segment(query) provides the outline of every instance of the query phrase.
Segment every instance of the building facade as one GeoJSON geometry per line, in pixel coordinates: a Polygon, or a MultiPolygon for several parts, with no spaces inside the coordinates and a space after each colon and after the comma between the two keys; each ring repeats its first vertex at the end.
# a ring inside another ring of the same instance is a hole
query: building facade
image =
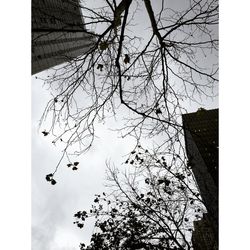
{"type": "Polygon", "coordinates": [[[202,220],[194,223],[194,229],[195,229],[192,240],[194,246],[194,250],[204,249],[211,250],[218,249],[218,166],[218,109],[208,110],[200,109],[196,112],[182,115],[185,138],[186,149],[189,162],[196,180],[200,193],[207,211],[202,220]],[[213,239],[213,242],[208,240],[200,240],[207,238],[213,239]],[[207,243],[211,245],[203,245],[207,243]]]}
{"type": "Polygon", "coordinates": [[[32,75],[65,62],[70,61],[75,58],[82,55],[88,51],[93,43],[94,39],[94,36],[86,31],[81,12],[79,0],[32,0],[32,75]]]}
{"type": "Polygon", "coordinates": [[[215,235],[213,230],[213,226],[210,219],[208,214],[206,213],[207,214],[203,214],[203,218],[201,220],[195,221],[194,222],[194,230],[192,236],[192,242],[194,250],[217,250],[218,248],[218,240],[215,235]]]}

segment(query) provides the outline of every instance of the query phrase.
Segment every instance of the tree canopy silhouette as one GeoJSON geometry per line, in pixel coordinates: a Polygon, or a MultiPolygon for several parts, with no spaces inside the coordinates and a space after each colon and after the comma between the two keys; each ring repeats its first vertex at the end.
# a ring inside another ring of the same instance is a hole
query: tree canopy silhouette
{"type": "Polygon", "coordinates": [[[97,231],[93,234],[91,246],[85,247],[83,243],[80,249],[192,249],[186,233],[190,228],[191,215],[201,201],[192,181],[192,163],[187,161],[184,145],[181,114],[186,112],[185,102],[200,103],[205,98],[217,96],[218,72],[217,58],[218,50],[218,0],[187,0],[178,5],[175,1],[103,0],[98,7],[88,6],[88,0],[80,5],[88,32],[95,36],[93,44],[85,54],[54,68],[45,80],[53,96],[46,107],[41,120],[41,125],[45,120],[51,122],[42,133],[53,140],[54,145],[63,145],[62,154],[53,173],[47,175],[46,179],[55,185],[54,175],[62,163],[77,170],[74,157],[82,154],[92,147],[95,137],[95,128],[98,123],[103,123],[114,117],[119,121],[117,131],[122,137],[133,136],[136,142],[125,164],[131,166],[122,179],[118,178],[117,169],[109,167],[113,192],[110,199],[104,195],[95,197],[93,208],[88,212],[84,211],[76,213],[76,224],[82,229],[86,217],[93,216],[98,218],[96,224],[97,231]],[[146,150],[141,146],[147,141],[146,150]]]}
{"type": "Polygon", "coordinates": [[[202,217],[202,214],[205,210],[198,192],[192,184],[191,174],[191,170],[182,172],[178,169],[168,164],[165,157],[157,158],[157,155],[149,152],[139,147],[134,154],[130,155],[129,163],[134,171],[128,172],[122,176],[117,169],[108,165],[109,173],[109,182],[112,192],[108,194],[97,194],[89,211],[78,211],[74,216],[76,220],[74,223],[80,228],[84,228],[85,220],[91,217],[96,217],[95,230],[92,236],[90,245],[86,247],[85,244],[81,244],[80,249],[149,249],[192,249],[191,236],[193,229],[192,222],[202,217]]]}
{"type": "MultiPolygon", "coordinates": [[[[185,110],[184,101],[198,102],[208,96],[212,97],[216,95],[217,79],[218,68],[216,59],[218,47],[217,31],[218,17],[218,4],[217,0],[184,1],[182,7],[176,7],[174,3],[168,3],[160,0],[161,6],[156,6],[156,13],[150,0],[141,1],[122,0],[119,4],[117,1],[103,1],[101,8],[87,8],[87,2],[80,6],[82,10],[86,28],[95,32],[95,41],[87,53],[67,63],[55,68],[45,81],[54,96],[48,103],[41,120],[41,125],[45,120],[51,123],[42,134],[52,136],[54,144],[64,144],[62,158],[66,158],[71,163],[69,152],[71,147],[74,155],[79,155],[87,151],[94,142],[96,124],[107,121],[111,116],[116,116],[123,124],[118,130],[122,136],[134,136],[139,142],[141,138],[156,138],[160,136],[165,139],[159,147],[164,151],[169,147],[174,150],[172,141],[179,137],[182,129],[180,116],[185,110]],[[141,29],[148,28],[141,38],[137,28],[141,29]],[[141,13],[146,13],[145,20],[140,18],[141,13]],[[145,22],[150,27],[144,27],[145,22]]],[[[56,169],[61,164],[61,158],[56,169]]]]}

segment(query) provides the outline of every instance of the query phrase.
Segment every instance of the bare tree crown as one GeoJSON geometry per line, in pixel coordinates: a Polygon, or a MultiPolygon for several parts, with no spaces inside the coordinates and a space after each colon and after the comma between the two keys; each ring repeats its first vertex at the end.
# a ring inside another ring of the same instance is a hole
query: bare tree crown
{"type": "Polygon", "coordinates": [[[60,165],[66,160],[68,166],[76,170],[79,163],[73,158],[87,151],[94,142],[96,125],[113,117],[119,120],[117,130],[122,137],[133,136],[136,140],[136,144],[125,163],[131,165],[135,172],[132,176],[125,174],[122,182],[118,177],[117,170],[109,166],[110,179],[116,189],[111,200],[100,196],[95,199],[96,207],[89,212],[78,212],[75,216],[79,227],[83,227],[83,222],[87,216],[105,216],[95,224],[101,230],[93,236],[93,248],[85,249],[114,249],[121,245],[128,249],[136,242],[131,233],[127,235],[119,234],[120,227],[128,227],[128,231],[137,228],[143,233],[133,232],[138,239],[138,249],[192,249],[184,233],[188,226],[187,214],[195,202],[202,202],[191,180],[191,163],[187,161],[184,145],[181,114],[186,112],[185,102],[201,102],[205,98],[217,96],[218,72],[217,58],[218,48],[218,0],[183,0],[181,6],[174,1],[126,0],[103,0],[99,7],[88,6],[89,1],[82,2],[80,5],[85,23],[86,32],[93,35],[93,44],[86,53],[54,69],[45,81],[54,97],[48,102],[41,120],[41,125],[45,120],[50,122],[46,130],[42,132],[44,136],[52,136],[54,145],[62,145],[62,156],[53,172],[45,178],[55,185],[54,176],[60,165]],[[109,202],[104,210],[99,201],[109,202]],[[145,140],[149,149],[143,149],[142,144],[145,140]],[[130,219],[123,222],[124,214],[130,219]],[[143,231],[147,227],[151,230],[143,231]],[[150,144],[153,139],[154,145],[150,144]],[[109,232],[105,228],[109,228],[109,232]]]}
{"type": "Polygon", "coordinates": [[[218,69],[216,57],[218,48],[217,30],[218,18],[218,4],[217,0],[183,1],[183,8],[170,1],[157,1],[157,4],[149,0],[141,1],[123,0],[119,2],[106,0],[102,3],[100,8],[87,7],[88,2],[80,4],[88,33],[92,31],[95,38],[92,46],[86,54],[56,68],[53,72],[45,81],[50,87],[54,97],[48,104],[42,117],[41,123],[49,116],[51,123],[46,132],[54,135],[53,143],[64,142],[63,157],[67,157],[71,147],[75,145],[73,152],[77,155],[81,154],[90,148],[94,140],[95,134],[95,123],[107,120],[111,116],[116,116],[124,121],[124,125],[120,129],[121,136],[132,135],[139,141],[142,137],[151,138],[159,136],[164,137],[164,150],[172,145],[172,141],[179,137],[182,127],[180,119],[181,113],[185,112],[185,101],[199,102],[203,97],[216,97],[218,69]],[[145,27],[144,23],[150,26],[145,27]]]}

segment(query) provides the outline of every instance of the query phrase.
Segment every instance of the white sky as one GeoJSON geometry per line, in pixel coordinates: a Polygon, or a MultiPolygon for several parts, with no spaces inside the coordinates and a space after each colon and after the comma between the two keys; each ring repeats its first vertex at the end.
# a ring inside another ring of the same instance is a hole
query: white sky
{"type": "MultiPolygon", "coordinates": [[[[117,139],[117,133],[108,130],[109,125],[101,125],[96,130],[96,134],[99,138],[95,142],[91,150],[86,154],[81,156],[78,160],[80,164],[79,170],[75,172],[62,165],[59,169],[56,179],[59,182],[54,186],[50,185],[45,179],[45,175],[53,171],[61,155],[59,149],[52,145],[50,137],[44,137],[41,133],[43,126],[38,134],[38,121],[47,102],[50,96],[47,90],[42,87],[43,82],[32,77],[32,228],[33,232],[32,237],[32,250],[44,250],[42,249],[54,250],[56,246],[61,250],[65,247],[69,250],[77,248],[80,242],[88,243],[92,230],[92,225],[81,230],[73,224],[74,219],[73,214],[79,210],[89,210],[94,198],[94,194],[103,192],[103,185],[105,177],[105,160],[110,159],[119,167],[126,159],[125,155],[133,149],[134,143],[133,138],[117,139]]],[[[205,107],[212,108],[219,107],[217,102],[205,103],[205,107]]],[[[196,111],[197,107],[192,106],[192,110],[196,111]]],[[[39,74],[46,75],[46,72],[39,74]]]]}
{"type": "MultiPolygon", "coordinates": [[[[57,184],[53,186],[45,180],[45,175],[53,171],[61,155],[59,149],[53,146],[49,137],[44,137],[40,132],[47,128],[43,126],[38,134],[38,123],[47,102],[51,97],[46,89],[42,87],[43,81],[36,79],[32,77],[32,147],[32,250],[61,250],[65,249],[69,250],[78,249],[80,241],[88,245],[93,227],[92,223],[82,229],[80,229],[73,224],[74,219],[72,215],[79,210],[89,210],[94,198],[94,194],[103,192],[103,186],[105,175],[105,161],[110,158],[118,167],[127,159],[122,157],[133,149],[134,144],[132,138],[120,139],[117,138],[117,133],[109,131],[108,128],[112,128],[112,124],[100,125],[95,131],[99,139],[95,140],[92,149],[86,154],[81,156],[78,160],[80,164],[79,170],[75,172],[65,166],[61,166],[56,176],[57,184]]],[[[144,28],[151,26],[145,13],[141,10],[140,19],[143,19],[143,26],[138,27],[137,35],[145,38],[150,33],[144,28]]],[[[209,99],[204,101],[204,107],[209,109],[218,107],[218,99],[213,100],[209,99]]],[[[195,111],[201,106],[187,103],[187,109],[191,112],[195,111]]],[[[45,71],[36,76],[44,78],[50,73],[45,71]]],[[[98,1],[92,1],[94,7],[98,1]]],[[[141,22],[141,20],[135,20],[135,22],[141,22]]]]}
{"type": "Polygon", "coordinates": [[[59,150],[49,141],[49,136],[45,137],[41,133],[38,133],[38,121],[46,104],[46,102],[50,96],[46,90],[42,86],[43,82],[33,78],[32,83],[32,183],[32,206],[33,250],[40,250],[44,249],[44,242],[46,242],[46,249],[51,250],[56,246],[78,247],[79,243],[88,241],[93,228],[86,228],[81,230],[73,224],[74,219],[72,215],[79,210],[89,210],[94,199],[94,195],[103,192],[103,186],[105,179],[105,160],[110,159],[119,165],[127,159],[123,157],[129,152],[134,144],[132,138],[124,139],[118,139],[116,133],[110,131],[103,125],[96,129],[97,138],[91,150],[77,159],[80,162],[78,171],[73,171],[65,166],[60,166],[56,179],[58,182],[54,187],[45,180],[45,175],[53,171],[61,155],[59,150]],[[68,237],[62,237],[67,233],[68,237]]]}
{"type": "MultiPolygon", "coordinates": [[[[1,59],[1,85],[2,95],[0,99],[2,120],[0,124],[1,148],[1,201],[1,245],[3,249],[30,249],[30,239],[31,211],[30,207],[31,179],[31,143],[30,130],[35,136],[34,122],[39,115],[32,117],[32,126],[30,122],[31,92],[39,91],[39,87],[30,89],[30,25],[29,4],[18,1],[6,1],[1,5],[3,10],[11,10],[12,20],[9,19],[10,11],[5,11],[1,17],[2,32],[7,35],[1,41],[2,54],[1,59]],[[5,20],[10,20],[7,25],[5,20]],[[17,30],[17,19],[19,26],[17,30]]],[[[247,60],[249,56],[249,34],[247,30],[249,6],[238,5],[221,0],[220,17],[220,66],[220,122],[221,126],[220,133],[220,159],[221,163],[220,207],[221,249],[246,249],[248,245],[248,231],[246,227],[249,223],[248,187],[249,179],[248,157],[249,149],[247,142],[249,142],[249,82],[248,78],[249,64],[247,60]]],[[[78,173],[66,174],[61,177],[64,187],[57,185],[55,190],[49,190],[50,186],[44,180],[45,168],[52,166],[55,159],[55,152],[48,150],[48,143],[37,135],[37,140],[33,141],[34,149],[41,156],[39,164],[43,159],[44,165],[36,172],[33,168],[32,177],[36,178],[36,184],[32,183],[32,192],[40,193],[40,198],[33,203],[50,204],[59,212],[51,222],[51,215],[55,215],[49,207],[40,206],[36,213],[41,209],[40,218],[33,219],[32,224],[37,223],[42,229],[44,226],[40,223],[47,220],[52,229],[52,234],[46,237],[58,242],[58,247],[51,248],[58,250],[71,250],[72,242],[68,245],[66,238],[72,237],[78,247],[78,240],[83,241],[83,235],[73,231],[74,225],[67,228],[73,221],[71,212],[68,218],[63,220],[59,217],[72,209],[74,213],[78,208],[83,209],[86,202],[78,198],[72,198],[65,202],[65,195],[74,196],[75,189],[68,187],[72,181],[66,179],[77,178],[84,171],[82,165],[78,173]],[[52,225],[56,221],[61,225],[67,225],[66,229],[62,226],[55,232],[52,225]],[[57,199],[63,203],[56,203],[54,196],[57,192],[57,199]],[[69,209],[65,208],[65,204],[69,204],[69,209]]],[[[88,185],[81,180],[76,186],[86,192],[90,189],[83,189],[88,185]]],[[[39,94],[41,99],[37,101],[37,106],[47,98],[39,94]]],[[[32,169],[36,159],[33,155],[32,169]]],[[[43,250],[49,250],[48,246],[44,246],[43,250]]],[[[45,231],[50,231],[48,226],[45,231]]],[[[81,198],[84,193],[80,192],[81,198]]]]}

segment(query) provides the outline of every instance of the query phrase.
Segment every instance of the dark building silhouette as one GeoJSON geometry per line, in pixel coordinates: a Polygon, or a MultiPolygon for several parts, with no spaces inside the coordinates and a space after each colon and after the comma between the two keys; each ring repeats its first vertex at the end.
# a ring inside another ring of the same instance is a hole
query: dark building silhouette
{"type": "Polygon", "coordinates": [[[207,214],[203,214],[203,216],[202,220],[196,221],[194,221],[194,229],[195,229],[192,236],[192,242],[194,250],[217,250],[218,248],[218,239],[215,234],[213,230],[213,226],[208,214],[206,213],[207,214]]]}
{"type": "Polygon", "coordinates": [[[93,43],[94,36],[86,32],[80,8],[79,0],[32,0],[32,74],[34,74],[54,66],[71,60],[85,53],[90,48],[93,43]]]}
{"type": "Polygon", "coordinates": [[[203,219],[199,221],[194,222],[194,231],[192,239],[194,250],[211,250],[218,249],[218,109],[209,110],[199,109],[197,112],[186,114],[182,116],[185,136],[185,140],[187,155],[201,195],[207,210],[207,213],[203,215],[203,219]]]}

